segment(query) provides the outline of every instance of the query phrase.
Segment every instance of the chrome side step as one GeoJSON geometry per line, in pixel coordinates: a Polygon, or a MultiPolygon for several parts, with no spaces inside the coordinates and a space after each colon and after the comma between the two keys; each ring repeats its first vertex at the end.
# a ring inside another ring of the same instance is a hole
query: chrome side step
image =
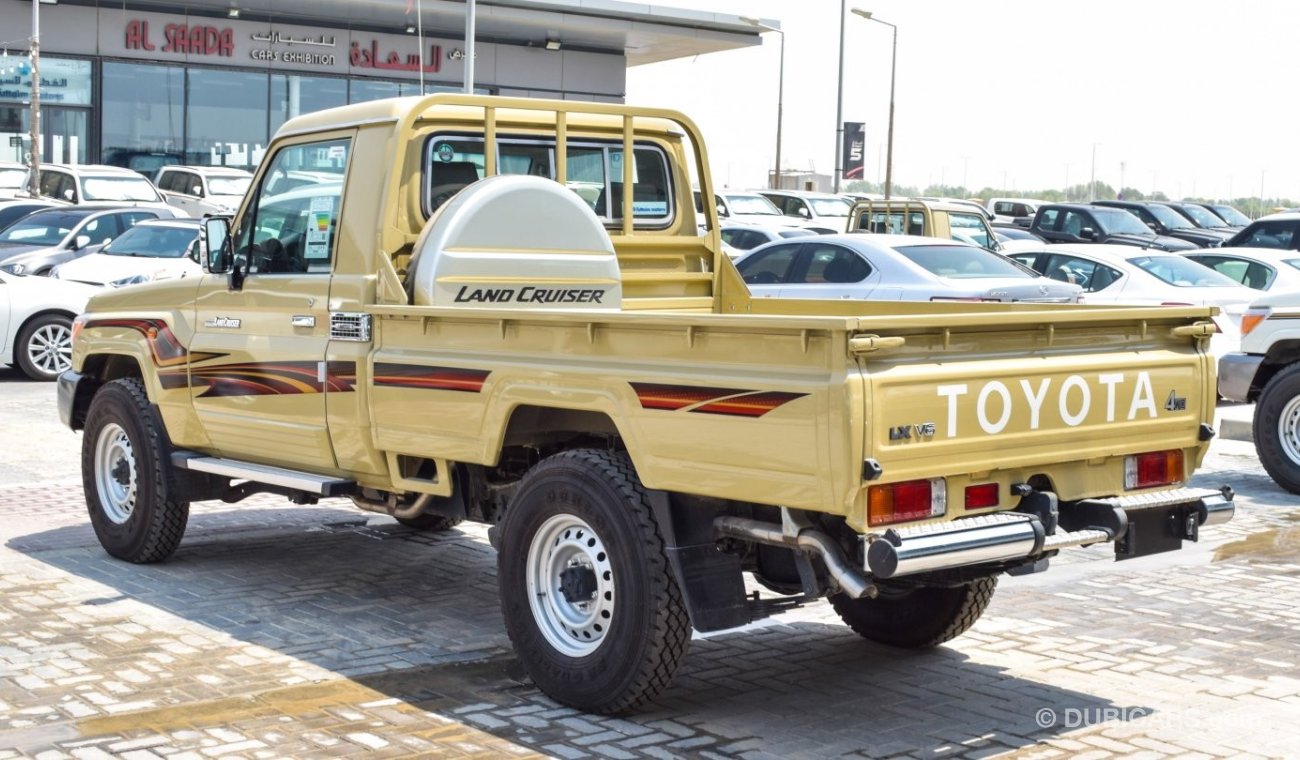
{"type": "Polygon", "coordinates": [[[356,487],[355,481],[331,476],[325,476],[267,465],[207,456],[185,451],[178,451],[172,453],[172,464],[178,468],[241,480],[247,480],[280,488],[325,497],[346,495],[356,487]]]}

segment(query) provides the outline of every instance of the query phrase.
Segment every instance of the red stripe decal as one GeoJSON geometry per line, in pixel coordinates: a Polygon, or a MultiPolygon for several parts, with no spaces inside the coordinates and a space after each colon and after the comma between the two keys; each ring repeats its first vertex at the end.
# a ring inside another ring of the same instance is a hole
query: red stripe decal
{"type": "Polygon", "coordinates": [[[733,416],[759,417],[788,402],[803,397],[808,394],[780,392],[755,393],[705,404],[690,410],[692,412],[733,416]]]}
{"type": "Polygon", "coordinates": [[[395,363],[375,363],[373,383],[378,386],[433,390],[445,390],[476,393],[480,392],[489,374],[489,371],[460,368],[436,367],[395,363]]]}
{"type": "Polygon", "coordinates": [[[643,408],[675,411],[724,397],[754,392],[749,390],[645,383],[631,383],[643,408]]]}

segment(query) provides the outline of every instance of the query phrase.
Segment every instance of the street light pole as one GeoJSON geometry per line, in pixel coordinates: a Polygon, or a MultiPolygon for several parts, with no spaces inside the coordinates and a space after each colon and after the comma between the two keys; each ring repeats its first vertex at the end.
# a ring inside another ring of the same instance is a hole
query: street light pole
{"type": "Polygon", "coordinates": [[[31,67],[31,81],[30,148],[29,167],[29,192],[32,197],[39,197],[39,177],[41,161],[40,98],[39,37],[39,0],[32,0],[32,33],[30,49],[31,67]]]}
{"type": "Polygon", "coordinates": [[[741,20],[767,31],[775,32],[780,35],[780,43],[776,132],[775,159],[775,172],[770,183],[772,189],[781,189],[782,169],[781,151],[782,145],[783,104],[784,60],[784,32],[778,27],[774,27],[763,23],[757,17],[741,16],[741,20]]]}
{"type": "Polygon", "coordinates": [[[870,21],[875,21],[891,28],[892,36],[890,92],[886,162],[886,171],[884,193],[886,200],[892,197],[892,167],[895,101],[896,61],[897,43],[897,26],[891,23],[875,17],[872,12],[854,8],[852,13],[870,21]]]}
{"type": "Polygon", "coordinates": [[[833,192],[838,194],[841,189],[842,167],[843,132],[844,51],[845,47],[845,12],[847,0],[841,0],[841,7],[839,17],[840,26],[838,72],[838,84],[836,118],[835,162],[833,177],[833,192]]]}
{"type": "Polygon", "coordinates": [[[474,94],[475,59],[476,55],[475,45],[476,31],[476,5],[475,0],[466,0],[465,44],[464,93],[469,94],[474,94]]]}

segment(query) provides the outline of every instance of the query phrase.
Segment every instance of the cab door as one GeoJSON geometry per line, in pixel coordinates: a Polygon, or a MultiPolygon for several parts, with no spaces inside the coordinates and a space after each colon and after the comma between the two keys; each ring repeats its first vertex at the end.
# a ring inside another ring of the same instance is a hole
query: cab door
{"type": "Polygon", "coordinates": [[[195,327],[187,373],[195,410],[213,446],[225,457],[287,465],[336,466],[327,431],[325,398],[330,389],[352,388],[350,383],[339,383],[327,373],[324,362],[329,333],[328,299],[345,175],[351,150],[351,131],[324,138],[314,135],[296,144],[282,144],[264,165],[253,197],[233,224],[231,236],[235,264],[247,272],[239,286],[226,274],[204,274],[197,297],[195,327]],[[306,170],[322,180],[277,193],[288,173],[306,170]]]}

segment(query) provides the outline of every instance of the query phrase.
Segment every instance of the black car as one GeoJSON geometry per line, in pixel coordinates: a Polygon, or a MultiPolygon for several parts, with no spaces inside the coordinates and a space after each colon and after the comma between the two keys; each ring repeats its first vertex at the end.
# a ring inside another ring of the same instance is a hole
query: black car
{"type": "Polygon", "coordinates": [[[1200,204],[1183,201],[1161,201],[1160,204],[1173,209],[1199,228],[1215,232],[1229,237],[1237,232],[1241,228],[1230,225],[1217,215],[1200,204]]]}
{"type": "Polygon", "coordinates": [[[53,202],[42,200],[31,200],[19,199],[0,203],[0,231],[27,215],[36,211],[60,205],[53,202]]]}
{"type": "Polygon", "coordinates": [[[1195,250],[1198,246],[1184,240],[1156,234],[1134,215],[1123,209],[1084,204],[1059,203],[1039,206],[1029,230],[1052,243],[1111,243],[1147,247],[1167,251],[1195,250]]]}
{"type": "Polygon", "coordinates": [[[1285,213],[1270,216],[1256,221],[1250,224],[1223,244],[1226,247],[1253,247],[1292,250],[1300,250],[1300,213],[1285,213]]]}
{"type": "Polygon", "coordinates": [[[1047,242],[1043,238],[1027,229],[1027,225],[1032,217],[1026,217],[1026,225],[996,222],[991,223],[994,233],[1001,241],[1012,240],[1029,240],[1037,242],[1047,242]]]}
{"type": "Polygon", "coordinates": [[[1208,203],[1197,203],[1193,205],[1198,205],[1209,210],[1219,217],[1231,228],[1239,229],[1243,228],[1251,223],[1251,219],[1230,204],[1208,203]]]}
{"type": "Polygon", "coordinates": [[[1218,247],[1231,235],[1225,232],[1201,229],[1177,211],[1159,202],[1111,200],[1092,201],[1092,205],[1123,209],[1133,214],[1157,234],[1177,238],[1191,243],[1198,247],[1218,247]]]}

